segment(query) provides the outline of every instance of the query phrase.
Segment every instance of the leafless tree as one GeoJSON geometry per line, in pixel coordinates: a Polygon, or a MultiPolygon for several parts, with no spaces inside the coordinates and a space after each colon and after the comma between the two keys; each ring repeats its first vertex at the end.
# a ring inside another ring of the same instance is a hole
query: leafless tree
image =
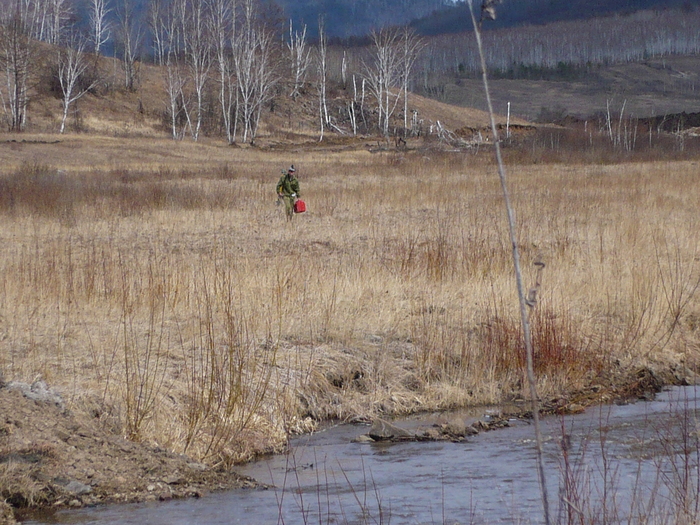
{"type": "Polygon", "coordinates": [[[234,110],[237,91],[235,82],[232,49],[232,44],[236,34],[236,0],[211,0],[211,31],[214,48],[213,52],[218,73],[219,91],[219,101],[222,118],[222,124],[225,129],[228,143],[232,145],[235,141],[235,115],[234,110]]]}
{"type": "Polygon", "coordinates": [[[302,32],[293,31],[292,22],[290,18],[289,29],[289,43],[287,44],[290,54],[291,71],[293,80],[293,87],[290,96],[294,98],[299,96],[301,88],[305,82],[311,61],[311,54],[309,49],[307,49],[306,34],[306,25],[304,25],[302,32]]]}
{"type": "Polygon", "coordinates": [[[395,109],[399,99],[399,93],[393,92],[401,89],[395,89],[400,84],[401,74],[401,34],[398,28],[385,28],[379,31],[372,31],[372,37],[374,48],[373,63],[364,66],[366,73],[370,90],[375,97],[378,105],[378,128],[385,136],[389,136],[389,127],[390,119],[395,109]]]}
{"type": "Polygon", "coordinates": [[[29,101],[29,88],[28,83],[32,68],[37,66],[37,48],[35,42],[31,37],[31,26],[23,19],[20,2],[15,2],[10,5],[4,5],[0,17],[0,66],[5,75],[5,92],[2,97],[2,106],[7,117],[8,127],[11,131],[22,131],[26,123],[27,109],[29,101]]]}
{"type": "Polygon", "coordinates": [[[67,27],[72,14],[72,7],[69,0],[44,0],[50,2],[50,24],[49,31],[47,35],[46,41],[55,45],[60,42],[67,27]]]}
{"type": "Polygon", "coordinates": [[[185,88],[187,83],[186,66],[184,62],[184,49],[182,20],[184,16],[181,10],[187,5],[183,2],[176,2],[162,3],[157,0],[150,5],[149,22],[153,36],[157,59],[162,66],[164,84],[167,95],[166,110],[169,120],[172,138],[176,140],[184,138],[185,128],[191,129],[188,106],[188,101],[185,95],[185,88]]]}
{"type": "Polygon", "coordinates": [[[282,44],[271,27],[266,25],[264,14],[259,11],[259,0],[174,0],[170,2],[151,0],[149,19],[157,61],[164,65],[164,82],[168,97],[167,109],[173,138],[181,138],[188,132],[196,141],[206,124],[205,119],[211,103],[207,96],[207,85],[216,79],[221,123],[230,144],[235,143],[239,130],[243,141],[252,143],[256,138],[262,111],[273,95],[273,89],[279,79],[278,61],[282,44]]]}
{"type": "Polygon", "coordinates": [[[376,100],[378,111],[377,125],[379,130],[387,137],[389,133],[390,121],[400,99],[403,98],[404,128],[408,129],[408,95],[411,79],[411,75],[417,58],[425,45],[423,39],[418,36],[415,31],[407,27],[398,28],[392,27],[372,32],[373,50],[371,63],[364,63],[365,76],[369,90],[376,100]]]}
{"type": "Polygon", "coordinates": [[[28,28],[30,34],[35,40],[48,41],[51,30],[52,4],[51,0],[37,0],[31,1],[13,2],[21,4],[21,12],[20,17],[25,23],[28,28]]]}
{"type": "Polygon", "coordinates": [[[168,37],[167,32],[167,19],[170,11],[169,6],[162,0],[150,0],[148,4],[148,10],[147,21],[153,43],[154,58],[157,65],[163,66],[165,62],[165,57],[167,50],[167,46],[166,41],[168,37]]]}
{"type": "Polygon", "coordinates": [[[243,140],[253,143],[257,135],[262,109],[272,96],[272,91],[278,80],[273,62],[274,56],[273,48],[274,36],[271,30],[257,19],[254,0],[244,0],[241,26],[234,44],[234,61],[239,97],[240,116],[243,127],[243,140]]]}
{"type": "Polygon", "coordinates": [[[65,129],[65,125],[69,111],[70,106],[97,85],[100,79],[96,78],[88,83],[82,83],[80,82],[84,74],[88,69],[90,65],[89,59],[84,52],[86,44],[85,40],[73,36],[68,42],[66,46],[61,46],[57,48],[57,65],[58,79],[61,87],[62,95],[63,114],[59,132],[63,133],[65,129]]]}
{"type": "Polygon", "coordinates": [[[93,44],[94,53],[99,55],[102,46],[110,39],[111,23],[108,19],[108,15],[112,10],[108,6],[107,0],[90,0],[88,5],[90,28],[90,32],[93,44]]]}
{"type": "Polygon", "coordinates": [[[135,7],[133,0],[121,0],[121,4],[118,4],[115,11],[118,19],[118,30],[119,46],[121,50],[122,65],[124,73],[124,85],[127,90],[134,90],[138,79],[139,70],[138,65],[139,55],[143,32],[135,7]]]}
{"type": "Polygon", "coordinates": [[[29,36],[34,39],[55,44],[59,42],[70,22],[73,13],[74,3],[69,0],[5,0],[2,7],[6,12],[11,11],[18,15],[27,28],[29,36]]]}
{"type": "Polygon", "coordinates": [[[209,78],[209,73],[212,62],[210,42],[207,25],[209,18],[207,10],[208,6],[205,0],[191,0],[184,3],[183,15],[183,41],[194,92],[195,104],[195,120],[192,130],[192,138],[197,142],[201,130],[205,108],[205,88],[209,78]]]}
{"type": "Polygon", "coordinates": [[[342,88],[346,90],[347,84],[347,68],[348,66],[346,52],[344,49],[343,52],[341,66],[341,76],[342,88]]]}
{"type": "Polygon", "coordinates": [[[319,17],[319,39],[317,51],[317,68],[318,82],[317,86],[319,98],[319,108],[320,136],[319,141],[323,140],[325,127],[329,124],[329,119],[326,96],[327,94],[327,39],[323,19],[319,17]]]}
{"type": "Polygon", "coordinates": [[[404,108],[404,129],[408,129],[408,95],[412,69],[419,54],[425,46],[425,42],[417,34],[413,29],[407,26],[402,28],[401,37],[401,49],[402,53],[401,62],[401,77],[403,90],[404,108]]]}

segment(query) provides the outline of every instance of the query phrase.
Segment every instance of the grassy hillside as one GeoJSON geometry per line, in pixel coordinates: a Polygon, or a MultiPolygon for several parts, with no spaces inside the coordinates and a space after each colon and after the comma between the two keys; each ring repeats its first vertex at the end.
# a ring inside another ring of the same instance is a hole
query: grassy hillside
{"type": "MultiPolygon", "coordinates": [[[[72,105],[67,124],[67,132],[112,137],[143,137],[167,139],[170,135],[166,107],[165,68],[140,63],[137,83],[133,91],[123,88],[121,61],[101,57],[98,69],[102,81],[98,87],[72,105]]],[[[262,147],[283,147],[303,143],[312,144],[320,139],[320,125],[318,113],[318,96],[315,85],[308,83],[298,98],[289,97],[290,87],[282,78],[275,88],[274,96],[262,111],[261,126],[257,144],[262,147]]],[[[338,128],[325,131],[325,142],[340,142],[361,147],[368,140],[377,141],[371,126],[376,126],[376,100],[367,92],[363,105],[350,86],[344,89],[338,84],[329,83],[328,100],[329,110],[338,128]],[[354,136],[347,109],[352,98],[356,98],[358,117],[365,120],[358,125],[359,132],[354,136]]],[[[471,108],[452,106],[414,94],[409,94],[409,113],[416,111],[425,135],[430,135],[430,126],[438,122],[452,130],[464,127],[481,128],[489,125],[485,111],[471,108]]],[[[50,89],[51,78],[38,74],[34,81],[26,129],[28,133],[52,134],[58,132],[62,113],[61,93],[50,89]]],[[[207,98],[211,123],[204,128],[205,143],[221,141],[225,145],[225,137],[217,123],[217,84],[213,80],[208,83],[207,98]]],[[[394,117],[394,126],[403,128],[402,98],[394,117]]],[[[47,60],[51,59],[50,50],[44,50],[47,60]]],[[[513,124],[526,124],[524,120],[514,120],[513,124]]],[[[505,124],[505,115],[498,119],[505,124]]],[[[42,141],[50,141],[47,135],[42,141]]]]}
{"type": "MultiPolygon", "coordinates": [[[[590,73],[574,79],[536,80],[491,78],[492,96],[501,123],[505,123],[509,102],[511,109],[511,124],[522,125],[538,120],[547,122],[567,116],[594,120],[608,111],[618,114],[624,107],[624,115],[639,118],[686,112],[700,112],[700,56],[671,56],[635,63],[593,68],[590,73]]],[[[142,63],[136,89],[131,91],[121,88],[121,62],[103,58],[100,67],[104,80],[103,86],[79,100],[72,109],[67,124],[68,132],[117,137],[149,137],[166,139],[170,136],[166,116],[166,95],[163,69],[142,63]]],[[[334,143],[356,148],[377,140],[363,132],[354,137],[346,110],[353,97],[353,87],[331,86],[328,97],[330,110],[343,133],[326,129],[324,143],[319,144],[318,96],[314,85],[308,85],[299,98],[288,97],[289,87],[280,82],[273,99],[263,111],[259,145],[265,147],[290,147],[302,143],[316,147],[334,143]]],[[[451,132],[464,128],[481,129],[488,127],[482,82],[478,79],[445,77],[425,94],[432,98],[415,94],[409,95],[409,112],[417,111],[424,138],[437,137],[434,126],[439,122],[451,132]]],[[[60,128],[61,102],[57,94],[42,87],[44,80],[32,94],[27,131],[46,135],[42,140],[63,140],[58,136],[50,138],[60,128]]],[[[221,129],[208,126],[203,143],[226,143],[221,129]]],[[[365,113],[368,124],[373,122],[375,103],[367,94],[365,113]]],[[[396,127],[403,127],[403,116],[399,108],[395,116],[396,127]]],[[[216,99],[215,86],[212,82],[209,97],[216,99]]]]}
{"type": "MultiPolygon", "coordinates": [[[[636,118],[699,110],[697,91],[700,80],[700,62],[695,55],[677,54],[700,49],[695,30],[700,12],[668,9],[663,16],[649,10],[630,16],[599,19],[586,24],[567,22],[510,30],[488,31],[485,37],[497,113],[506,114],[509,102],[512,115],[527,120],[550,120],[550,116],[575,116],[586,120],[602,113],[621,111],[636,118]]],[[[434,132],[438,122],[452,132],[463,128],[482,129],[487,122],[480,110],[485,110],[480,78],[474,64],[473,39],[470,33],[431,38],[414,64],[412,90],[425,98],[410,95],[408,114],[421,124],[412,131],[425,137],[434,132]],[[428,98],[452,105],[451,109],[431,102],[428,98]],[[477,109],[458,111],[454,106],[477,109]]],[[[122,62],[102,57],[93,75],[102,79],[98,87],[71,107],[68,122],[69,131],[117,136],[169,136],[165,70],[141,62],[134,90],[123,89],[122,62]]],[[[376,133],[377,106],[368,84],[363,82],[373,61],[373,47],[332,45],[328,62],[328,111],[334,125],[325,127],[325,139],[357,144],[376,133]],[[358,124],[353,132],[349,111],[352,106],[358,124]]],[[[278,41],[271,64],[277,81],[272,98],[263,106],[259,145],[276,146],[312,141],[320,136],[319,105],[314,63],[300,97],[289,97],[290,57],[282,41],[278,41]]],[[[34,65],[37,72],[31,80],[30,99],[26,131],[51,134],[59,128],[61,112],[60,90],[55,77],[55,49],[43,44],[34,65]]],[[[213,65],[203,95],[203,136],[214,139],[224,136],[217,81],[213,65]]],[[[187,64],[180,64],[187,84],[177,103],[193,112],[195,96],[187,64]]],[[[403,101],[398,101],[390,127],[393,135],[404,127],[403,101]]],[[[518,10],[518,3],[508,8],[518,10]]],[[[184,119],[181,109],[178,118],[184,119]]]]}
{"type": "MultiPolygon", "coordinates": [[[[631,14],[499,29],[490,22],[485,25],[484,41],[496,104],[500,112],[510,101],[517,115],[536,120],[543,108],[545,113],[566,113],[587,119],[611,107],[639,117],[700,110],[698,91],[700,84],[700,44],[697,37],[700,9],[669,9],[656,11],[648,10],[631,14]]],[[[476,60],[475,43],[468,24],[460,33],[431,37],[417,65],[421,80],[415,84],[420,93],[451,103],[483,108],[480,86],[480,65],[476,60]]],[[[502,10],[510,9],[504,4],[502,10]]]]}
{"type": "MultiPolygon", "coordinates": [[[[700,111],[700,56],[673,56],[650,59],[643,62],[597,67],[573,80],[539,80],[495,78],[490,81],[495,106],[502,113],[509,103],[517,116],[533,121],[542,116],[547,121],[547,115],[570,115],[582,118],[592,118],[607,111],[608,103],[615,114],[624,107],[625,114],[640,118],[673,113],[700,111]]],[[[434,91],[435,96],[449,104],[485,109],[481,80],[465,78],[452,80],[446,78],[439,91],[434,91]]]]}

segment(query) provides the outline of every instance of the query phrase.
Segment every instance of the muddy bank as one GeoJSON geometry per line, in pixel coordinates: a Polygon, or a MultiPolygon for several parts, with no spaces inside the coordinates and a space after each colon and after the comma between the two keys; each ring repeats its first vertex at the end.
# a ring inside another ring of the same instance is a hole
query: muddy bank
{"type": "MultiPolygon", "coordinates": [[[[0,490],[5,503],[0,509],[0,523],[13,523],[13,509],[79,507],[104,503],[167,500],[175,498],[199,497],[209,491],[258,486],[254,480],[229,471],[219,470],[160,448],[123,439],[114,428],[107,427],[91,413],[74,413],[64,407],[61,398],[41,381],[32,385],[11,383],[0,386],[0,490]]],[[[584,390],[546,400],[542,404],[543,413],[576,413],[593,404],[604,402],[626,403],[641,399],[651,399],[665,384],[683,384],[692,379],[689,373],[680,374],[670,370],[656,374],[647,367],[624,374],[610,374],[584,390]]],[[[509,419],[530,417],[528,401],[515,398],[487,424],[475,426],[453,421],[419,435],[391,437],[391,427],[374,431],[373,439],[460,440],[474,434],[506,426],[509,419]]]]}

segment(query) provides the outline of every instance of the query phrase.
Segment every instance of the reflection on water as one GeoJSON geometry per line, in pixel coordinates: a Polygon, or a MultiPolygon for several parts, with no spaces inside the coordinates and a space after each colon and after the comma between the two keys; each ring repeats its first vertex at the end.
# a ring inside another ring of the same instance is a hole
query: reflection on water
{"type": "MultiPolygon", "coordinates": [[[[512,427],[474,436],[464,443],[356,444],[350,440],[366,432],[368,427],[343,425],[295,441],[291,453],[267,459],[239,468],[240,472],[277,487],[269,490],[242,490],[212,494],[197,500],[113,506],[60,512],[48,520],[24,523],[177,525],[204,524],[288,525],[361,523],[402,525],[411,524],[539,523],[543,522],[532,426],[515,421],[512,427]]],[[[567,522],[583,515],[600,516],[604,512],[611,522],[638,521],[642,515],[663,521],[671,512],[679,491],[667,489],[673,478],[682,478],[688,505],[697,502],[697,427],[698,401],[696,387],[684,387],[662,393],[655,401],[591,409],[577,416],[544,418],[545,457],[552,514],[558,521],[567,522]],[[567,445],[568,462],[563,461],[562,442],[567,445]]],[[[415,427],[415,419],[404,423],[415,427]]]]}

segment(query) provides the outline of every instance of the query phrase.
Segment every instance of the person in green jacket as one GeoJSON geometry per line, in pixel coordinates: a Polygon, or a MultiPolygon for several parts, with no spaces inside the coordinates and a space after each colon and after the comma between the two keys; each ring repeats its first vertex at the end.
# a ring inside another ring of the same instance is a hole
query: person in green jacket
{"type": "Polygon", "coordinates": [[[286,214],[288,220],[291,220],[294,214],[294,203],[300,196],[300,191],[298,179],[293,175],[296,171],[294,165],[291,165],[287,172],[282,175],[276,187],[276,191],[279,199],[284,201],[286,214]]]}

